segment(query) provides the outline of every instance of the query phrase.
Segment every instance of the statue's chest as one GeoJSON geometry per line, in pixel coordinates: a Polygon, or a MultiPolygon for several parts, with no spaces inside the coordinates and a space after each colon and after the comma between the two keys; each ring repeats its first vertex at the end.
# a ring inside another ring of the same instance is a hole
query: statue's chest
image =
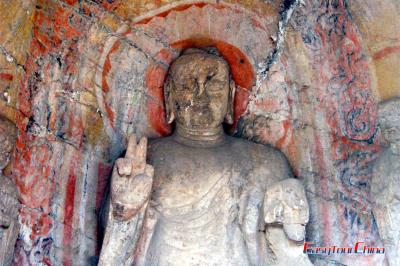
{"type": "MultiPolygon", "coordinates": [[[[150,265],[176,265],[176,258],[180,258],[183,265],[247,265],[246,258],[246,246],[243,231],[239,225],[240,217],[244,217],[247,207],[248,192],[252,185],[246,180],[252,171],[247,161],[238,159],[228,149],[220,150],[183,150],[179,148],[172,150],[162,149],[149,158],[149,163],[155,167],[153,190],[149,210],[148,231],[150,235],[146,261],[150,265]]],[[[256,216],[254,222],[258,221],[258,217],[257,210],[251,210],[252,215],[256,216]]],[[[252,235],[256,233],[257,227],[249,226],[252,235]]]]}
{"type": "Polygon", "coordinates": [[[160,170],[155,175],[155,184],[150,205],[150,212],[154,212],[157,221],[152,240],[153,245],[150,249],[152,254],[156,253],[157,263],[161,265],[172,265],[176,258],[182,258],[182,265],[204,265],[210,263],[216,265],[230,265],[227,245],[232,241],[238,245],[237,249],[239,253],[244,250],[240,243],[242,243],[242,236],[234,223],[237,219],[239,211],[238,200],[232,191],[231,182],[233,173],[232,168],[226,162],[218,163],[211,158],[206,165],[196,160],[187,161],[178,168],[170,168],[157,165],[155,170],[160,170]],[[159,245],[164,248],[160,253],[159,245]]]}
{"type": "Polygon", "coordinates": [[[200,204],[211,204],[204,202],[211,201],[219,194],[228,193],[229,182],[232,176],[232,164],[229,160],[221,161],[219,156],[211,155],[206,158],[202,157],[198,158],[197,159],[190,155],[171,158],[165,158],[162,160],[156,160],[153,165],[155,168],[155,173],[152,197],[153,202],[154,202],[164,209],[174,209],[189,205],[194,206],[200,204]]]}

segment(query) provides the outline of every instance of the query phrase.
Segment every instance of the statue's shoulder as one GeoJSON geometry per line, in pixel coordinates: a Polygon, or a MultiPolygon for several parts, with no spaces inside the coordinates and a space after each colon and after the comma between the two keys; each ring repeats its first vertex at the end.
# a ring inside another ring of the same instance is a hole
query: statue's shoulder
{"type": "Polygon", "coordinates": [[[239,138],[233,138],[236,140],[231,140],[234,151],[238,153],[242,157],[246,157],[251,164],[256,175],[260,175],[267,176],[270,181],[279,181],[288,178],[293,178],[292,173],[287,159],[285,155],[279,150],[269,145],[260,144],[245,139],[239,138]]]}
{"type": "Polygon", "coordinates": [[[242,138],[238,138],[230,137],[231,145],[234,150],[241,151],[242,154],[245,153],[250,156],[251,160],[262,162],[262,163],[269,162],[273,164],[279,164],[288,165],[286,157],[281,151],[267,144],[261,144],[250,141],[242,138]]]}
{"type": "Polygon", "coordinates": [[[159,151],[165,149],[169,149],[167,148],[174,144],[174,142],[172,136],[167,136],[169,137],[163,137],[151,139],[149,139],[148,145],[148,149],[150,152],[159,151]]]}

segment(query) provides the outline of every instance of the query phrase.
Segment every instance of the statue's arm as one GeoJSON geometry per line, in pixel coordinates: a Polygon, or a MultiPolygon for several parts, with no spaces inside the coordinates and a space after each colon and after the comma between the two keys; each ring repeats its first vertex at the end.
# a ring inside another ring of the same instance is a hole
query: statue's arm
{"type": "Polygon", "coordinates": [[[289,178],[276,183],[267,189],[264,200],[264,220],[266,224],[278,224],[282,225],[285,234],[288,239],[298,242],[303,241],[305,237],[305,227],[309,219],[309,208],[302,183],[298,180],[294,178],[289,178]]]}
{"type": "Polygon", "coordinates": [[[277,166],[275,171],[271,171],[276,175],[280,175],[275,177],[278,181],[267,188],[264,198],[263,207],[263,214],[265,225],[265,230],[266,238],[269,249],[273,252],[276,265],[290,265],[295,264],[299,266],[312,265],[306,254],[303,253],[303,246],[305,238],[305,227],[309,220],[309,206],[307,201],[303,184],[298,180],[293,177],[292,173],[285,157],[282,155],[281,159],[277,161],[277,166]]]}
{"type": "Polygon", "coordinates": [[[105,235],[101,252],[100,257],[99,265],[127,265],[132,258],[137,243],[142,231],[143,222],[145,218],[148,203],[150,196],[153,180],[153,175],[154,171],[152,166],[146,164],[146,158],[147,140],[143,137],[138,145],[135,136],[132,136],[129,141],[128,147],[125,158],[118,159],[113,171],[111,185],[111,201],[105,235]]]}

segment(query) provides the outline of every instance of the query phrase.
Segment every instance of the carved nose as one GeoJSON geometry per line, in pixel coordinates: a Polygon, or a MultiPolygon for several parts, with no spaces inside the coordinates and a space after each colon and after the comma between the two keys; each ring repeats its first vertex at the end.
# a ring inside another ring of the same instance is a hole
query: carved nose
{"type": "Polygon", "coordinates": [[[207,94],[205,90],[204,82],[200,81],[197,81],[197,88],[196,95],[195,99],[198,104],[203,105],[207,105],[208,103],[208,98],[207,94]]]}
{"type": "Polygon", "coordinates": [[[205,94],[205,89],[204,82],[203,82],[199,80],[197,82],[197,96],[200,97],[205,94]]]}

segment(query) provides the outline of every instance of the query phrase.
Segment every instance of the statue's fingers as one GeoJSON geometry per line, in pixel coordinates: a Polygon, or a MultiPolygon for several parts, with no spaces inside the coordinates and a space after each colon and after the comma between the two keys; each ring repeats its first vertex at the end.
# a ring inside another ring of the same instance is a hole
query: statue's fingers
{"type": "Polygon", "coordinates": [[[132,193],[130,194],[136,197],[140,196],[146,197],[150,194],[153,182],[153,178],[152,177],[147,175],[148,174],[139,174],[133,178],[129,180],[130,184],[129,185],[131,189],[132,193]]]}
{"type": "Polygon", "coordinates": [[[132,172],[132,159],[121,158],[116,161],[116,165],[119,176],[130,176],[132,172]]]}
{"type": "Polygon", "coordinates": [[[136,157],[137,147],[137,141],[136,136],[137,135],[133,134],[129,137],[128,146],[126,152],[126,153],[125,157],[128,158],[134,159],[136,157]]]}
{"type": "Polygon", "coordinates": [[[148,142],[146,137],[142,137],[137,147],[136,153],[137,157],[140,162],[145,162],[147,153],[147,142],[148,142]]]}
{"type": "Polygon", "coordinates": [[[289,223],[289,224],[284,223],[283,226],[284,231],[287,237],[292,240],[298,242],[303,241],[305,238],[305,225],[301,224],[294,223],[292,224],[289,223]]]}
{"type": "Polygon", "coordinates": [[[139,143],[136,147],[136,151],[134,159],[132,161],[132,171],[131,176],[135,176],[139,174],[143,174],[145,170],[146,163],[147,145],[147,138],[143,137],[142,137],[139,143]]]}
{"type": "Polygon", "coordinates": [[[154,167],[152,165],[146,164],[145,170],[145,174],[150,177],[152,178],[154,175],[154,167]]]}

